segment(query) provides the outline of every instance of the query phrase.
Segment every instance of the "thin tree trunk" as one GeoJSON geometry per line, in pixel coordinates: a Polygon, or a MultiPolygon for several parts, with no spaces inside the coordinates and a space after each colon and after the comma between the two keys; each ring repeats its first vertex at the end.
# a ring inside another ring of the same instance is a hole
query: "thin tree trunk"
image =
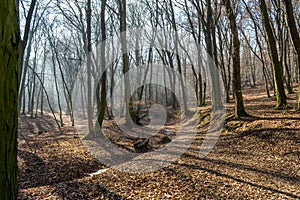
{"type": "Polygon", "coordinates": [[[34,70],[34,69],[29,66],[27,67],[32,71],[33,75],[37,77],[44,91],[47,101],[48,104],[54,119],[55,119],[55,121],[60,131],[61,131],[61,127],[56,117],[54,110],[51,105],[49,96],[44,85],[43,84],[42,80],[41,79],[38,75],[34,70]]]}
{"type": "MultiPolygon", "coordinates": [[[[35,98],[36,82],[36,78],[33,74],[33,79],[32,83],[33,81],[32,93],[30,103],[31,104],[30,109],[30,117],[33,118],[34,110],[34,102],[35,98]]],[[[37,64],[37,48],[35,48],[35,54],[33,64],[34,70],[36,70],[37,64]]]]}
{"type": "Polygon", "coordinates": [[[87,58],[87,66],[86,64],[87,70],[87,104],[88,124],[88,131],[89,131],[85,137],[86,139],[91,134],[93,135],[94,134],[93,123],[93,116],[92,97],[91,73],[92,61],[92,51],[91,32],[91,17],[92,13],[91,4],[91,0],[88,0],[87,3],[86,13],[87,17],[86,21],[87,25],[86,36],[87,34],[87,48],[86,52],[87,58]]]}
{"type": "Polygon", "coordinates": [[[180,84],[181,88],[182,94],[183,99],[184,113],[188,112],[187,101],[186,91],[184,84],[182,72],[182,64],[180,59],[179,50],[179,39],[176,22],[175,19],[175,15],[173,7],[172,0],[169,0],[169,3],[171,11],[172,26],[174,30],[175,38],[175,54],[178,67],[179,77],[180,84]]]}
{"type": "Polygon", "coordinates": [[[63,128],[63,126],[62,111],[60,98],[60,94],[58,84],[56,70],[55,59],[54,61],[55,57],[54,59],[55,54],[51,55],[54,57],[52,58],[53,64],[53,70],[55,82],[55,85],[57,96],[58,105],[59,109],[60,123],[63,128]]]}
{"type": "Polygon", "coordinates": [[[289,41],[288,37],[287,37],[284,43],[284,63],[286,75],[285,78],[286,86],[289,94],[293,94],[294,93],[293,90],[291,82],[291,75],[288,62],[288,48],[289,44],[288,40],[289,41]]]}
{"type": "MultiPolygon", "coordinates": [[[[30,56],[31,52],[33,36],[33,32],[31,31],[29,31],[29,45],[27,47],[27,52],[24,63],[23,64],[23,60],[22,61],[22,69],[24,65],[24,67],[21,78],[19,93],[18,97],[18,101],[21,102],[23,96],[25,99],[25,94],[24,96],[25,90],[26,76],[27,74],[30,56]]],[[[19,103],[18,108],[18,113],[20,112],[22,103],[19,103]]],[[[19,55],[23,54],[22,59],[23,59],[24,59],[24,52],[23,52],[19,55]]],[[[24,111],[23,114],[25,114],[24,111]]],[[[23,107],[25,106],[24,104],[23,107]]],[[[20,63],[19,64],[20,66],[20,63]]]]}

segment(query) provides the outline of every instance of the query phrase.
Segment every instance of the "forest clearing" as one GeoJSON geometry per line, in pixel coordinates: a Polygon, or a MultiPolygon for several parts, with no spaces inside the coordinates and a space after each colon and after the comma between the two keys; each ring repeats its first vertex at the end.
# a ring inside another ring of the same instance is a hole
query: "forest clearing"
{"type": "MultiPolygon", "coordinates": [[[[69,124],[65,127],[62,134],[52,129],[56,126],[52,117],[45,116],[41,119],[32,119],[22,116],[20,120],[20,131],[25,138],[19,137],[19,154],[18,152],[20,189],[19,199],[167,199],[296,199],[300,199],[300,115],[295,110],[296,104],[296,94],[288,95],[289,105],[295,107],[284,110],[274,110],[274,97],[268,99],[261,85],[256,88],[248,88],[244,90],[245,107],[253,116],[227,122],[217,143],[212,152],[206,158],[198,158],[197,153],[203,137],[203,133],[207,126],[200,126],[195,140],[187,151],[171,165],[157,171],[148,173],[127,173],[108,168],[89,153],[76,132],[69,124]],[[91,175],[102,169],[108,169],[99,174],[91,175]]],[[[228,112],[233,109],[232,103],[227,105],[228,112]]]]}

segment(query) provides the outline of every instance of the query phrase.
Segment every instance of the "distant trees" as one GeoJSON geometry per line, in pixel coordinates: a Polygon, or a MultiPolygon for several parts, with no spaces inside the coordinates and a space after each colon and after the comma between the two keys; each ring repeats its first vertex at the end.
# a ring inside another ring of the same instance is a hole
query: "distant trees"
{"type": "MultiPolygon", "coordinates": [[[[20,7],[23,40],[19,50],[23,55],[20,63],[24,66],[19,75],[21,84],[19,92],[19,110],[23,113],[35,117],[50,107],[60,120],[60,126],[64,125],[62,113],[68,114],[73,126],[76,122],[74,112],[80,112],[83,118],[88,117],[90,133],[93,129],[92,117],[96,117],[101,126],[105,117],[112,119],[116,105],[121,106],[120,115],[126,116],[128,122],[132,120],[138,124],[142,101],[149,102],[163,99],[167,106],[171,104],[175,109],[179,105],[174,94],[166,89],[164,94],[152,84],[143,84],[148,81],[157,82],[159,75],[154,75],[156,71],[155,64],[163,64],[165,68],[162,75],[165,85],[178,92],[183,101],[183,110],[187,110],[189,101],[184,84],[191,80],[196,98],[196,102],[199,107],[204,106],[207,100],[211,100],[213,106],[222,108],[220,83],[224,85],[226,103],[235,98],[235,117],[246,115],[242,93],[244,87],[254,87],[264,80],[266,96],[276,95],[276,109],[283,109],[287,105],[285,91],[293,93],[293,86],[298,83],[299,73],[298,21],[299,3],[288,0],[268,0],[252,1],[212,0],[200,1],[194,0],[174,1],[142,0],[131,2],[120,0],[113,2],[102,0],[88,0],[84,1],[74,0],[60,0],[43,2],[22,0],[20,7]],[[120,79],[124,79],[120,86],[124,92],[122,101],[118,102],[114,93],[115,82],[120,79]],[[137,73],[137,80],[128,79],[127,75],[128,71],[137,73]],[[222,79],[218,80],[215,74],[220,72],[222,79]],[[207,53],[211,59],[206,59],[202,52],[207,53]],[[50,102],[43,101],[48,95],[50,102]],[[284,3],[286,10],[279,8],[284,3]],[[206,68],[214,64],[217,68],[206,68]],[[136,92],[134,86],[141,86],[136,92]],[[191,46],[195,50],[190,52],[191,46]],[[212,77],[212,83],[208,80],[212,77]]],[[[298,100],[298,110],[300,106],[300,100],[298,100]]]]}
{"type": "Polygon", "coordinates": [[[17,8],[16,1],[4,0],[0,4],[0,72],[1,76],[0,81],[0,128],[1,132],[0,137],[0,199],[5,200],[17,199],[17,172],[18,168],[17,163],[17,138],[18,116],[18,55],[19,57],[18,49],[20,40],[18,24],[17,8]]]}
{"type": "MultiPolygon", "coordinates": [[[[27,70],[26,65],[24,69],[23,65],[24,59],[24,54],[29,40],[30,43],[32,43],[32,39],[31,24],[35,9],[37,0],[32,0],[30,4],[30,5],[26,19],[23,37],[24,38],[20,40],[19,47],[18,70],[18,81],[22,83],[21,84],[19,95],[19,101],[21,101],[21,98],[23,94],[24,86],[25,82],[25,78],[27,70]],[[23,73],[23,77],[22,79],[22,75],[23,73]]],[[[19,110],[20,112],[20,107],[21,103],[19,106],[19,110]]]]}

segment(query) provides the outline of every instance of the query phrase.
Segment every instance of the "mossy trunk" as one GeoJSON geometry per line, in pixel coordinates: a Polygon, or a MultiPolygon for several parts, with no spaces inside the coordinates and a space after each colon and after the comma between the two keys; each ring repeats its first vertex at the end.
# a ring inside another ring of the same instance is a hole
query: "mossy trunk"
{"type": "Polygon", "coordinates": [[[18,100],[18,47],[19,41],[18,22],[16,1],[6,0],[2,0],[0,4],[0,76],[0,98],[0,128],[1,132],[0,137],[0,200],[11,200],[17,198],[17,145],[17,134],[18,116],[17,111],[18,103],[17,98],[18,100]]]}

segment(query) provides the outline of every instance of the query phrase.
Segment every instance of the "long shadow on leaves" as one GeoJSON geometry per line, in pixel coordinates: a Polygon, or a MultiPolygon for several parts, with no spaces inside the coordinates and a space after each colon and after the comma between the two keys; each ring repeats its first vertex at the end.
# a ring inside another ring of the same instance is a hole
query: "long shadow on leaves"
{"type": "Polygon", "coordinates": [[[20,167],[19,172],[19,187],[22,189],[27,189],[27,188],[43,186],[72,180],[85,177],[88,174],[96,171],[103,166],[96,161],[98,160],[85,160],[81,158],[64,157],[60,157],[53,155],[49,155],[48,159],[43,159],[35,154],[30,152],[26,151],[19,150],[18,156],[24,164],[20,167]]]}
{"type": "Polygon", "coordinates": [[[111,191],[101,184],[99,183],[92,183],[84,182],[86,183],[76,181],[72,181],[70,182],[62,183],[56,185],[54,192],[59,195],[62,199],[66,200],[83,199],[94,199],[99,197],[111,200],[127,200],[126,198],[111,191]]]}
{"type": "MultiPolygon", "coordinates": [[[[187,164],[183,163],[185,164],[178,164],[181,166],[197,170],[204,171],[205,171],[212,174],[233,180],[243,184],[246,184],[257,188],[267,190],[276,193],[282,194],[290,197],[293,198],[299,199],[300,197],[294,194],[288,193],[290,192],[280,191],[280,190],[265,186],[255,183],[238,178],[227,174],[225,174],[213,169],[210,169],[192,164],[187,164]]],[[[234,165],[236,164],[231,163],[234,165]]],[[[299,181],[299,178],[298,179],[299,181]]]]}

